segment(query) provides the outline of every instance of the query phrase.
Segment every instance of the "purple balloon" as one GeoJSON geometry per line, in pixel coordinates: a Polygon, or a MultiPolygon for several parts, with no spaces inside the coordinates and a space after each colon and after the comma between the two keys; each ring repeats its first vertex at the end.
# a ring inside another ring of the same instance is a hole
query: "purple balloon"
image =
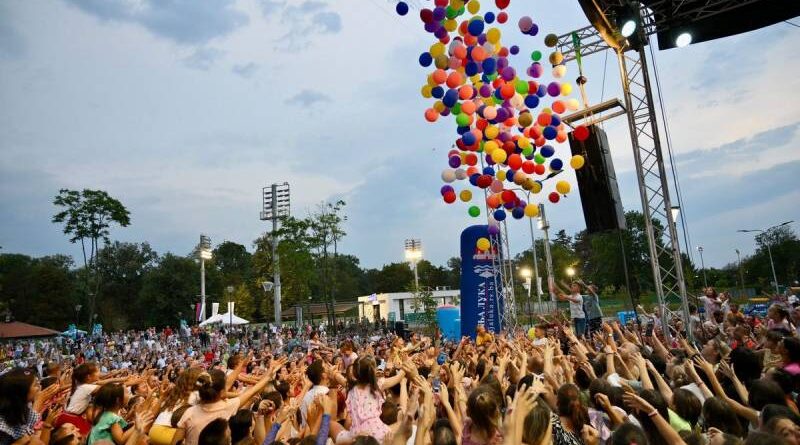
{"type": "Polygon", "coordinates": [[[509,66],[508,66],[504,68],[503,67],[502,73],[501,75],[504,80],[509,81],[513,79],[516,75],[516,73],[513,67],[509,66]]]}
{"type": "Polygon", "coordinates": [[[509,66],[509,62],[507,58],[503,57],[499,57],[497,60],[497,70],[500,71],[509,66]]]}
{"type": "Polygon", "coordinates": [[[497,114],[496,121],[501,122],[501,121],[505,121],[509,116],[504,108],[500,108],[497,110],[497,114]]]}
{"type": "Polygon", "coordinates": [[[513,201],[505,203],[502,205],[507,209],[511,209],[515,207],[513,201]]]}
{"type": "Polygon", "coordinates": [[[535,36],[537,35],[539,31],[539,26],[534,23],[530,29],[525,33],[531,36],[535,36]]]}
{"type": "Polygon", "coordinates": [[[529,75],[534,78],[538,78],[542,76],[544,69],[540,63],[536,62],[529,67],[528,72],[529,75]]]}
{"type": "Polygon", "coordinates": [[[430,22],[425,23],[424,28],[426,32],[432,33],[436,31],[439,27],[440,25],[438,22],[432,21],[430,22]]]}
{"type": "Polygon", "coordinates": [[[450,115],[450,110],[449,108],[445,108],[440,114],[442,116],[446,116],[450,115]]]}
{"type": "MultiPolygon", "coordinates": [[[[505,132],[498,134],[498,140],[499,138],[502,142],[506,142],[510,140],[511,139],[511,135],[505,132]]],[[[510,112],[509,115],[510,117],[510,112]]]]}
{"type": "Polygon", "coordinates": [[[519,53],[519,48],[517,45],[513,45],[509,48],[509,52],[513,55],[515,55],[519,53]]]}
{"type": "Polygon", "coordinates": [[[443,27],[439,27],[434,33],[435,37],[439,39],[441,39],[448,35],[448,31],[443,27]]]}
{"type": "Polygon", "coordinates": [[[461,160],[460,156],[450,156],[448,162],[451,168],[458,168],[461,164],[461,160]]]}
{"type": "Polygon", "coordinates": [[[441,195],[444,195],[448,193],[449,192],[454,192],[454,190],[452,186],[446,184],[442,186],[440,190],[441,195]]]}
{"type": "Polygon", "coordinates": [[[478,44],[481,45],[485,44],[487,40],[486,35],[487,34],[483,33],[478,36],[478,44]]]}
{"type": "Polygon", "coordinates": [[[495,161],[490,157],[492,156],[488,155],[489,154],[485,155],[486,161],[488,165],[494,165],[495,163],[495,161]]]}
{"type": "Polygon", "coordinates": [[[559,96],[561,92],[561,88],[559,83],[557,82],[551,82],[547,87],[547,92],[550,96],[555,97],[559,96]]]}
{"type": "Polygon", "coordinates": [[[438,22],[444,19],[445,18],[446,12],[445,8],[441,7],[436,7],[433,11],[433,19],[438,22]]]}
{"type": "Polygon", "coordinates": [[[488,233],[491,235],[497,235],[500,233],[500,229],[498,225],[496,225],[492,224],[488,226],[488,233]]]}
{"type": "Polygon", "coordinates": [[[480,87],[480,95],[483,97],[489,97],[492,93],[492,88],[489,84],[485,84],[480,87]]]}

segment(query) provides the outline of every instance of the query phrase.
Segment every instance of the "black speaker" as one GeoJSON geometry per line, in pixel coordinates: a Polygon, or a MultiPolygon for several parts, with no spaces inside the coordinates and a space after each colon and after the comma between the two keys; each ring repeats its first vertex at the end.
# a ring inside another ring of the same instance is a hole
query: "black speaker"
{"type": "Polygon", "coordinates": [[[624,212],[621,201],[617,182],[606,134],[601,128],[594,125],[588,126],[589,136],[585,141],[579,141],[574,138],[574,132],[570,132],[569,139],[572,155],[583,155],[585,162],[584,166],[576,172],[576,176],[585,220],[588,234],[612,230],[625,229],[626,225],[624,212]]]}

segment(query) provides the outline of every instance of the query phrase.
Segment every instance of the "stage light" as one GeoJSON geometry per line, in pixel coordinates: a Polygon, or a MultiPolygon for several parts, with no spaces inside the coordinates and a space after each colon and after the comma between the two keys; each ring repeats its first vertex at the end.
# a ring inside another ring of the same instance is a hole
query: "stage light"
{"type": "Polygon", "coordinates": [[[690,33],[686,32],[681,32],[677,37],[675,41],[676,46],[679,47],[685,47],[692,43],[692,36],[690,33]]]}
{"type": "Polygon", "coordinates": [[[630,20],[625,21],[621,28],[621,33],[623,37],[630,37],[635,32],[636,28],[636,22],[632,19],[628,19],[630,20]]]}

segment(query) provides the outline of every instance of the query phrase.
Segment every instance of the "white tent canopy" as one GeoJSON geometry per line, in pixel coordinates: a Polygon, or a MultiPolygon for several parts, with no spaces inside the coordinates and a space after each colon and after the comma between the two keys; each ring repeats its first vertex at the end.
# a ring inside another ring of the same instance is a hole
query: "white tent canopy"
{"type": "Polygon", "coordinates": [[[204,326],[217,323],[224,324],[241,325],[245,324],[249,324],[249,321],[237,316],[234,314],[227,313],[225,314],[217,314],[210,317],[204,321],[200,323],[200,326],[204,326]]]}

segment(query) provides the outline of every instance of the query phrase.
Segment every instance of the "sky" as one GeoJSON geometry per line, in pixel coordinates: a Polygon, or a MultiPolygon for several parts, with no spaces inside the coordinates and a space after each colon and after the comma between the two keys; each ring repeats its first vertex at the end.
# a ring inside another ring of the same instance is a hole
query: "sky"
{"type": "MultiPolygon", "coordinates": [[[[465,204],[444,205],[439,192],[441,170],[447,166],[447,153],[456,136],[454,123],[447,118],[430,125],[422,116],[431,101],[418,94],[428,72],[416,60],[432,43],[416,15],[424,0],[411,1],[412,13],[400,18],[391,0],[172,0],[7,0],[0,2],[0,238],[1,251],[40,255],[79,252],[50,220],[56,210],[51,201],[61,188],[106,190],[130,209],[132,225],[112,230],[112,239],[134,242],[148,241],[158,253],[189,254],[203,232],[216,244],[228,239],[248,246],[269,227],[258,219],[262,186],[290,182],[293,215],[304,217],[324,200],[346,200],[346,237],[338,249],[358,256],[365,267],[375,267],[403,260],[403,240],[421,238],[426,258],[439,265],[458,253],[459,232],[478,221],[468,217],[465,204]]],[[[705,265],[720,267],[736,259],[734,248],[752,254],[754,240],[736,229],[757,228],[800,218],[800,61],[790,56],[800,44],[800,28],[782,23],[750,33],[654,54],[683,200],[682,217],[687,225],[691,251],[703,245],[705,265]]],[[[511,22],[530,14],[542,30],[537,38],[521,35],[514,25],[505,27],[503,43],[521,45],[523,55],[542,47],[542,37],[549,32],[560,34],[588,25],[576,2],[514,1],[510,8],[511,22]]],[[[626,121],[622,117],[605,123],[625,209],[641,209],[626,121]]],[[[615,55],[602,53],[584,58],[590,102],[621,96],[615,55]]],[[[577,191],[547,210],[553,230],[565,229],[570,235],[585,228],[577,191]]],[[[526,222],[510,221],[508,227],[512,254],[531,245],[526,222]]],[[[556,151],[565,156],[570,148],[564,143],[556,151]]],[[[572,63],[567,78],[574,79],[577,68],[572,63]]]]}

